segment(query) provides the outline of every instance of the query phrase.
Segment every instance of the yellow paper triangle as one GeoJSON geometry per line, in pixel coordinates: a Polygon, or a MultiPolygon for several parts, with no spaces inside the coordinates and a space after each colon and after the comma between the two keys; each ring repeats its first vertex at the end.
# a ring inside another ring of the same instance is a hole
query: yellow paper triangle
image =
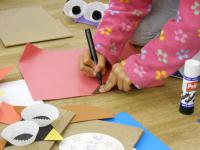
{"type": "Polygon", "coordinates": [[[61,141],[65,139],[53,128],[45,138],[44,140],[47,141],[61,141]]]}

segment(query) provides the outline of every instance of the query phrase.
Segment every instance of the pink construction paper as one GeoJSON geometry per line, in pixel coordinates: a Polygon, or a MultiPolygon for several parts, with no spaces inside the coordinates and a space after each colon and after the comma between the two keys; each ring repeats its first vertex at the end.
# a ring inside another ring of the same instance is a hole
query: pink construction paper
{"type": "Polygon", "coordinates": [[[85,76],[80,72],[79,65],[79,60],[78,58],[83,49],[75,50],[63,50],[53,51],[43,50],[37,47],[30,44],[27,44],[25,48],[24,52],[20,60],[19,66],[22,74],[28,86],[34,100],[35,99],[50,100],[57,99],[74,97],[90,95],[98,88],[98,83],[96,78],[89,78],[85,76]]]}

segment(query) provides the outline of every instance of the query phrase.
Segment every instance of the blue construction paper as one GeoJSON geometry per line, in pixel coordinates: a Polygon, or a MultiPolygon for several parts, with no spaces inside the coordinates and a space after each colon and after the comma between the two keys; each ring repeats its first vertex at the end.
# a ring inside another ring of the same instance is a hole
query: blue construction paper
{"type": "Polygon", "coordinates": [[[121,112],[114,117],[116,118],[109,119],[105,119],[105,121],[116,123],[132,126],[136,127],[141,128],[145,131],[144,132],[141,138],[135,146],[137,150],[171,150],[170,148],[159,139],[155,136],[149,131],[145,128],[130,115],[124,112],[121,112]]]}

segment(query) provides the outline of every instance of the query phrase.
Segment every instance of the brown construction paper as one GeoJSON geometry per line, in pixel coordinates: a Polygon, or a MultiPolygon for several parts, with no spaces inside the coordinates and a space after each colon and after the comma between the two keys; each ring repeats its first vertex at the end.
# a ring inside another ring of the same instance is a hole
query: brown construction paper
{"type": "Polygon", "coordinates": [[[7,141],[2,138],[0,138],[0,150],[3,150],[4,146],[6,145],[7,141]]]}
{"type": "Polygon", "coordinates": [[[105,109],[99,107],[88,105],[81,104],[79,105],[70,105],[62,106],[62,108],[73,112],[77,115],[73,118],[72,123],[85,121],[94,120],[103,119],[112,118],[114,117],[113,113],[112,113],[105,109]]]}
{"type": "Polygon", "coordinates": [[[6,47],[23,44],[30,42],[36,42],[50,40],[64,38],[71,37],[72,35],[69,31],[59,20],[55,20],[51,15],[40,6],[31,6],[33,7],[28,7],[11,9],[0,11],[0,37],[3,42],[4,46],[6,47]]]}
{"type": "MultiPolygon", "coordinates": [[[[117,124],[104,121],[96,120],[92,120],[94,121],[89,121],[77,123],[70,124],[67,129],[67,130],[64,131],[63,137],[65,138],[70,136],[73,135],[81,133],[88,133],[93,132],[105,134],[109,135],[117,139],[124,145],[125,149],[126,150],[132,150],[133,147],[137,142],[140,138],[143,132],[143,130],[139,128],[117,124]]],[[[57,143],[53,146],[52,150],[59,150],[59,143],[57,143]]]]}
{"type": "MultiPolygon", "coordinates": [[[[62,133],[64,130],[68,125],[71,121],[74,116],[74,113],[70,111],[62,110],[64,109],[59,109],[60,113],[59,118],[52,123],[53,127],[60,133],[62,133]]],[[[34,149],[41,150],[45,150],[43,149],[47,150],[51,148],[55,143],[55,141],[38,141],[40,142],[35,142],[27,146],[20,147],[14,146],[5,147],[4,150],[36,150],[34,149]]],[[[5,145],[5,141],[1,139],[0,140],[0,148],[4,146],[5,145]]],[[[17,108],[16,110],[20,113],[23,108],[24,107],[15,107],[17,108]]],[[[1,123],[0,125],[0,132],[2,131],[5,126],[4,127],[1,123]]]]}

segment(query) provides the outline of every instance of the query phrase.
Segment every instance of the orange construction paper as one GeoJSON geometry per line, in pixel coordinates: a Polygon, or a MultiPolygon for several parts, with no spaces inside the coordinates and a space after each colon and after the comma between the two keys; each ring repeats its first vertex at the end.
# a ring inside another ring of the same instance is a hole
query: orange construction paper
{"type": "Polygon", "coordinates": [[[96,78],[89,78],[84,75],[80,72],[79,65],[79,56],[83,49],[76,50],[60,51],[51,51],[43,50],[30,44],[28,44],[25,49],[23,54],[20,60],[20,69],[23,76],[27,84],[32,95],[33,99],[37,99],[48,100],[66,98],[72,97],[92,95],[92,94],[99,86],[96,78]]]}
{"type": "Polygon", "coordinates": [[[14,67],[16,65],[14,65],[0,69],[0,80],[2,80],[7,74],[11,72],[11,71],[14,67]]]}
{"type": "Polygon", "coordinates": [[[67,106],[62,106],[62,108],[73,112],[76,114],[72,121],[72,123],[85,121],[94,120],[103,119],[112,118],[115,116],[112,113],[105,109],[99,107],[88,105],[65,105],[67,106]]]}
{"type": "Polygon", "coordinates": [[[0,105],[0,123],[8,124],[12,124],[13,123],[21,120],[21,116],[17,113],[14,107],[4,102],[1,102],[0,105]]]}

